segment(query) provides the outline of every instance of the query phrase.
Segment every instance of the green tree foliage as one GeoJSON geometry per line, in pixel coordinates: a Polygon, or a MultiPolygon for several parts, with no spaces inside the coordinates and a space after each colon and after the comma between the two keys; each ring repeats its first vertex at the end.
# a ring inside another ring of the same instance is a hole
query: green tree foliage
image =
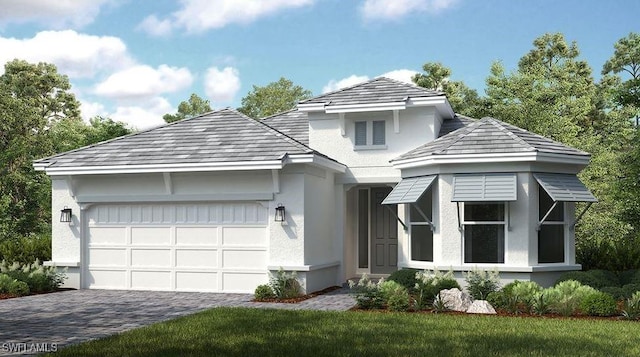
{"type": "Polygon", "coordinates": [[[302,87],[283,77],[281,77],[277,82],[273,82],[263,87],[253,85],[253,89],[243,98],[241,102],[242,106],[238,110],[251,118],[258,119],[292,109],[299,101],[312,97],[312,92],[302,87]]]}
{"type": "Polygon", "coordinates": [[[640,35],[636,33],[630,33],[628,36],[617,41],[614,45],[615,50],[613,56],[604,64],[602,72],[603,75],[613,74],[617,75],[624,74],[626,79],[624,80],[619,77],[620,81],[614,92],[617,103],[621,106],[631,106],[634,110],[635,122],[637,127],[640,119],[640,35]]]}
{"type": "Polygon", "coordinates": [[[183,101],[179,104],[177,113],[173,114],[165,114],[163,118],[165,122],[169,123],[189,118],[205,113],[210,112],[212,109],[210,105],[210,101],[204,99],[197,95],[198,94],[193,93],[187,101],[183,101]]]}
{"type": "Polygon", "coordinates": [[[438,62],[428,62],[423,65],[423,73],[416,74],[412,79],[415,84],[421,87],[432,90],[441,91],[445,93],[449,101],[455,112],[461,114],[473,117],[482,117],[484,113],[483,103],[476,90],[470,88],[461,81],[452,81],[448,78],[451,76],[451,69],[438,62]]]}

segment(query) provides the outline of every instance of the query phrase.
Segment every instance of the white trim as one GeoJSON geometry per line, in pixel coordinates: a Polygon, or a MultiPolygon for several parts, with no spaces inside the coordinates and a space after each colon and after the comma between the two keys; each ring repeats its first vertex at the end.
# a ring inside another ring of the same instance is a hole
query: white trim
{"type": "Polygon", "coordinates": [[[437,269],[446,271],[450,270],[457,271],[470,271],[475,269],[492,270],[497,270],[500,272],[517,272],[526,273],[545,272],[562,271],[581,270],[582,266],[579,264],[550,264],[530,266],[520,266],[491,264],[479,264],[451,265],[435,264],[428,262],[409,261],[399,265],[399,268],[437,269]]]}
{"type": "Polygon", "coordinates": [[[324,102],[320,103],[312,103],[298,104],[297,107],[298,111],[304,112],[319,111],[324,111],[325,107],[325,105],[329,104],[330,102],[324,102]]]}
{"type": "Polygon", "coordinates": [[[325,263],[321,264],[303,265],[282,266],[274,265],[270,265],[266,268],[271,271],[276,271],[281,269],[281,268],[285,271],[312,271],[325,269],[340,266],[341,263],[338,260],[333,262],[325,263]]]}
{"type": "Polygon", "coordinates": [[[185,194],[163,195],[93,195],[77,196],[77,203],[96,203],[125,202],[176,202],[181,201],[186,202],[190,201],[194,202],[207,201],[270,201],[274,199],[274,192],[258,192],[256,193],[228,193],[206,194],[185,194]]]}
{"type": "Polygon", "coordinates": [[[399,111],[397,110],[393,110],[393,119],[394,131],[396,134],[400,133],[399,115],[399,111]]]}
{"type": "Polygon", "coordinates": [[[354,144],[354,151],[358,151],[375,150],[385,150],[387,149],[387,145],[361,145],[355,146],[354,144]]]}
{"type": "Polygon", "coordinates": [[[67,176],[66,175],[65,180],[67,184],[67,189],[71,197],[75,198],[76,195],[75,184],[72,176],[67,176]]]}
{"type": "Polygon", "coordinates": [[[298,164],[303,163],[314,164],[320,166],[342,173],[346,172],[346,166],[342,164],[318,155],[312,154],[294,154],[292,155],[287,155],[283,162],[284,165],[289,164],[298,164]]]}
{"type": "Polygon", "coordinates": [[[345,121],[345,113],[339,113],[339,123],[341,136],[346,136],[345,121]]]}
{"type": "Polygon", "coordinates": [[[51,261],[47,261],[43,262],[44,267],[45,266],[65,267],[78,267],[80,266],[80,262],[77,261],[73,262],[67,262],[61,261],[63,262],[51,261]]]}
{"type": "Polygon", "coordinates": [[[164,172],[163,174],[163,178],[165,186],[166,194],[170,194],[169,195],[173,194],[173,186],[171,174],[170,172],[164,172]]]}
{"type": "Polygon", "coordinates": [[[280,187],[279,170],[271,170],[272,174],[273,188],[274,193],[280,193],[280,187]]]}
{"type": "Polygon", "coordinates": [[[471,163],[486,163],[509,162],[524,162],[531,161],[570,164],[586,165],[590,162],[590,157],[565,154],[556,154],[533,152],[525,153],[502,153],[480,154],[467,154],[445,155],[432,156],[392,161],[393,168],[404,169],[431,165],[444,164],[471,163]]]}
{"type": "Polygon", "coordinates": [[[331,105],[324,108],[327,114],[359,112],[383,111],[398,110],[402,110],[406,109],[406,104],[403,100],[403,102],[386,102],[380,103],[358,104],[331,105]]]}

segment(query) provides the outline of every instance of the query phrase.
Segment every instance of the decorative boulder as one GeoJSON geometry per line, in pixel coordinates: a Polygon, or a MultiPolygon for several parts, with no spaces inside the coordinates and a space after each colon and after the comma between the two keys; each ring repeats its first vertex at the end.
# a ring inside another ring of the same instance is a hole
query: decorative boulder
{"type": "Polygon", "coordinates": [[[455,311],[466,312],[470,305],[472,304],[473,300],[471,296],[457,288],[453,288],[451,289],[447,289],[440,291],[440,297],[444,304],[447,309],[455,311]]]}
{"type": "Polygon", "coordinates": [[[466,311],[467,313],[480,314],[496,314],[495,310],[491,304],[485,300],[475,300],[469,307],[466,311]]]}

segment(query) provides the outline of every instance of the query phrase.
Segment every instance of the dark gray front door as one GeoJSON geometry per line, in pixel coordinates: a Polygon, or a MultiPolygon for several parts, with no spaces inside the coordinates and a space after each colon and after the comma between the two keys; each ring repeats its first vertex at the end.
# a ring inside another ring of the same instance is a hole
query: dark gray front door
{"type": "Polygon", "coordinates": [[[371,227],[370,231],[371,237],[371,274],[388,274],[397,270],[398,245],[397,228],[397,221],[395,216],[390,212],[389,208],[397,212],[397,205],[390,205],[388,209],[380,204],[390,192],[392,188],[382,187],[380,188],[371,188],[371,221],[370,219],[371,227]]]}

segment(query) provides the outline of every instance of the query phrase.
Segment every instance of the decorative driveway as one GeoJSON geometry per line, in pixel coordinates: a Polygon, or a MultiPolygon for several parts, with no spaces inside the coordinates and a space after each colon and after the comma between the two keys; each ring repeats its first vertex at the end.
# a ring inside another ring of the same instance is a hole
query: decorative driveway
{"type": "Polygon", "coordinates": [[[350,309],[356,303],[344,288],[330,293],[312,298],[296,304],[252,303],[252,294],[233,294],[211,293],[133,291],[103,290],[75,290],[4,300],[0,300],[0,355],[8,355],[45,352],[53,352],[67,345],[104,337],[150,324],[191,314],[214,307],[242,307],[340,311],[350,309]]]}

